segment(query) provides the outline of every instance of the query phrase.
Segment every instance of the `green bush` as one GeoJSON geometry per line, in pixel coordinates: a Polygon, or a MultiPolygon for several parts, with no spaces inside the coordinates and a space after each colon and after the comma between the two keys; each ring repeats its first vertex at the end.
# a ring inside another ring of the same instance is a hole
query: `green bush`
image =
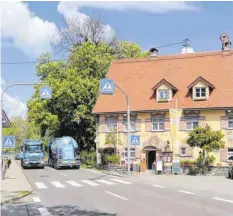
{"type": "Polygon", "coordinates": [[[108,163],[116,164],[120,164],[120,156],[118,155],[113,154],[113,155],[106,156],[106,159],[108,163]]]}
{"type": "Polygon", "coordinates": [[[201,155],[200,154],[196,160],[189,168],[189,172],[188,173],[189,175],[206,174],[207,168],[207,166],[213,165],[214,162],[216,158],[212,155],[207,155],[205,159],[205,163],[203,166],[203,159],[201,155]]]}
{"type": "Polygon", "coordinates": [[[196,162],[193,160],[185,159],[181,159],[183,160],[180,160],[180,165],[182,166],[186,165],[190,166],[194,164],[196,162]]]}
{"type": "Polygon", "coordinates": [[[80,155],[81,155],[81,163],[86,165],[89,166],[94,166],[96,162],[96,153],[94,152],[89,152],[89,153],[86,151],[82,151],[80,155]]]}

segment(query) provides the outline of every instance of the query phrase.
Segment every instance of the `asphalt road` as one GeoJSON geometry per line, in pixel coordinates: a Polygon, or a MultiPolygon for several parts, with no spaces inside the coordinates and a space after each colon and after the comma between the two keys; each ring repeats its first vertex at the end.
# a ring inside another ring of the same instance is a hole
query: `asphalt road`
{"type": "Polygon", "coordinates": [[[28,169],[24,171],[27,178],[31,184],[34,191],[31,195],[23,199],[12,204],[2,206],[2,215],[5,216],[61,216],[65,215],[74,216],[120,215],[129,216],[153,215],[160,216],[233,216],[233,192],[225,196],[217,192],[213,194],[209,193],[199,193],[200,191],[189,188],[175,187],[167,184],[163,185],[163,181],[160,182],[146,181],[134,178],[120,178],[111,176],[107,176],[97,172],[82,170],[56,170],[47,166],[45,169],[28,169]]]}

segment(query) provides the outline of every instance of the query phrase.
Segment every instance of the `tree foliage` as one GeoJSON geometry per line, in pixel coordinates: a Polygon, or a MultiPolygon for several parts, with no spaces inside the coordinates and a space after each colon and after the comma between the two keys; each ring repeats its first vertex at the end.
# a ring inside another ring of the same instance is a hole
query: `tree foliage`
{"type": "Polygon", "coordinates": [[[53,137],[64,136],[71,136],[77,140],[81,148],[90,151],[95,145],[95,129],[96,123],[95,118],[91,113],[97,98],[99,89],[99,80],[104,78],[113,59],[122,58],[131,58],[146,55],[142,52],[140,47],[134,43],[125,41],[117,42],[113,36],[107,42],[104,34],[106,26],[97,20],[90,18],[84,23],[79,23],[79,20],[69,20],[67,24],[67,28],[62,36],[65,41],[63,45],[68,46],[69,50],[68,61],[51,62],[51,56],[47,54],[42,55],[36,68],[36,73],[40,80],[42,85],[49,85],[52,89],[52,99],[48,100],[41,100],[39,96],[39,86],[35,86],[35,91],[32,97],[28,102],[28,120],[34,122],[40,130],[41,136],[53,137]]]}
{"type": "Polygon", "coordinates": [[[115,154],[116,152],[117,145],[122,145],[122,141],[121,140],[118,136],[117,138],[117,131],[115,130],[111,132],[106,135],[106,137],[105,144],[109,146],[112,146],[114,149],[115,154]]]}
{"type": "Polygon", "coordinates": [[[191,147],[197,147],[201,149],[202,151],[197,159],[195,163],[195,166],[192,167],[190,171],[191,173],[195,174],[199,172],[205,175],[206,173],[206,167],[214,162],[215,158],[215,157],[208,154],[214,150],[218,150],[224,147],[224,140],[223,142],[224,135],[221,130],[217,131],[213,131],[209,125],[205,125],[207,126],[205,128],[199,127],[190,132],[188,137],[187,142],[191,147]]]}
{"type": "Polygon", "coordinates": [[[189,134],[189,138],[188,136],[187,143],[188,143],[190,147],[198,147],[205,151],[210,152],[214,150],[218,150],[224,147],[224,140],[223,142],[224,135],[221,130],[217,131],[213,131],[209,125],[205,125],[207,126],[204,128],[200,127],[196,128],[192,131],[189,134]]]}

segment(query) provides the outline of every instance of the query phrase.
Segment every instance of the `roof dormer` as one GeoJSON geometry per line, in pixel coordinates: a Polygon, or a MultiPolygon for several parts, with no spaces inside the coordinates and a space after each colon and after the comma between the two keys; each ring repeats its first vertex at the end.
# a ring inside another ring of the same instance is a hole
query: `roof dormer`
{"type": "Polygon", "coordinates": [[[210,94],[215,87],[209,82],[207,80],[200,76],[188,86],[189,91],[193,92],[192,93],[192,96],[193,100],[207,100],[209,98],[210,94]]]}
{"type": "Polygon", "coordinates": [[[155,93],[156,94],[156,98],[157,102],[164,102],[171,101],[173,96],[178,90],[177,88],[170,83],[164,79],[163,79],[155,85],[152,89],[155,93]]]}

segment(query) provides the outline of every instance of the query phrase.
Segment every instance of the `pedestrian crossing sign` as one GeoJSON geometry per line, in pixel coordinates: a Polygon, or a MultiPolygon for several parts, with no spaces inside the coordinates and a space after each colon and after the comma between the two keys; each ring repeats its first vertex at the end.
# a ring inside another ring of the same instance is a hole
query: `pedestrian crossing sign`
{"type": "Polygon", "coordinates": [[[47,86],[44,86],[40,88],[40,98],[43,99],[51,99],[52,97],[52,91],[51,87],[47,86]]]}
{"type": "Polygon", "coordinates": [[[3,147],[4,148],[15,148],[15,136],[3,136],[3,141],[2,139],[3,147]]]}
{"type": "Polygon", "coordinates": [[[100,80],[100,93],[105,94],[113,94],[115,89],[114,81],[109,79],[104,79],[100,80]]]}
{"type": "Polygon", "coordinates": [[[136,135],[131,135],[131,145],[140,145],[140,136],[136,135]]]}

